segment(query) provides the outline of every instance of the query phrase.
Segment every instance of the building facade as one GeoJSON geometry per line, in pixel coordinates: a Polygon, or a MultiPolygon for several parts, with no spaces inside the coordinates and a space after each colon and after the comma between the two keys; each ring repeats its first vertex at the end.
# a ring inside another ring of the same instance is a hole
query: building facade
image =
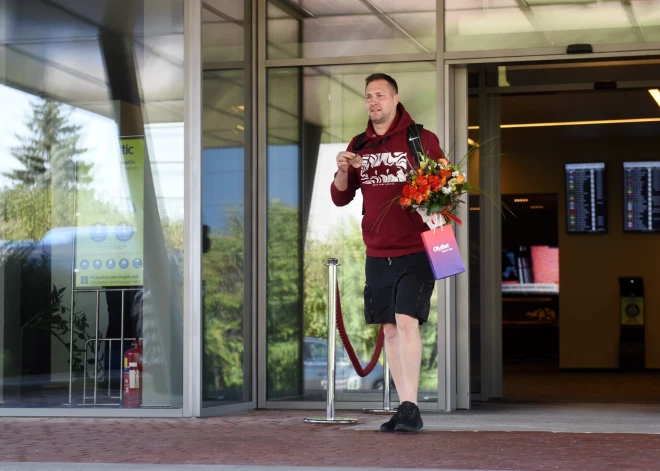
{"type": "MultiPolygon", "coordinates": [[[[364,78],[373,72],[386,72],[398,80],[401,100],[416,121],[437,134],[452,159],[465,161],[468,174],[483,190],[460,208],[456,233],[467,272],[436,284],[431,321],[421,329],[424,345],[419,399],[422,410],[468,409],[472,401],[502,397],[507,315],[503,299],[514,290],[503,281],[507,232],[498,205],[487,202],[508,195],[557,194],[558,241],[528,242],[536,254],[570,251],[576,239],[567,237],[563,177],[556,183],[532,164],[543,152],[511,165],[506,156],[523,137],[504,134],[515,125],[549,129],[567,117],[545,120],[521,112],[507,124],[510,97],[595,90],[639,90],[657,87],[656,60],[660,53],[660,1],[590,1],[344,0],[0,0],[0,195],[4,216],[0,226],[0,415],[201,417],[259,408],[324,408],[327,383],[327,258],[339,258],[339,284],[347,330],[360,359],[370,360],[378,331],[364,325],[361,309],[365,253],[360,230],[360,201],[336,209],[328,198],[337,154],[365,127],[364,78]],[[138,404],[125,395],[125,383],[140,390],[138,404]],[[140,349],[139,368],[125,353],[140,349]]],[[[604,348],[580,351],[580,322],[591,322],[575,314],[556,324],[562,368],[617,368],[618,310],[616,306],[611,327],[603,327],[604,348]]],[[[336,406],[353,409],[382,405],[383,369],[379,365],[365,378],[355,375],[344,347],[337,346],[336,406]]],[[[622,119],[625,125],[656,126],[652,110],[637,117],[634,106],[626,116],[580,117],[578,126],[603,126],[622,119]]],[[[530,293],[552,298],[572,275],[557,268],[556,276],[532,283],[516,278],[520,289],[531,284],[530,293]]],[[[627,269],[623,260],[612,277],[642,274],[648,285],[656,282],[651,268],[627,269]]],[[[621,208],[612,203],[609,233],[621,233],[621,208]]],[[[657,237],[649,228],[638,250],[653,255],[657,237]]],[[[646,368],[660,367],[660,351],[645,350],[646,368]]],[[[559,310],[570,312],[575,302],[561,294],[559,310]]],[[[656,301],[647,289],[646,312],[654,312],[656,301]]],[[[647,339],[660,325],[648,319],[647,339]]],[[[578,162],[599,159],[583,152],[578,162]]]]}

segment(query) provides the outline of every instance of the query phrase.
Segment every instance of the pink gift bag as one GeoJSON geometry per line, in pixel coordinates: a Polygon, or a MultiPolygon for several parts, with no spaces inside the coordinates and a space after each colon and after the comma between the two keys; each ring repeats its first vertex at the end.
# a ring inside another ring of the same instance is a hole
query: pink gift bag
{"type": "Polygon", "coordinates": [[[448,224],[422,233],[422,237],[429,260],[436,280],[438,280],[463,273],[465,269],[453,231],[452,226],[448,224]]]}

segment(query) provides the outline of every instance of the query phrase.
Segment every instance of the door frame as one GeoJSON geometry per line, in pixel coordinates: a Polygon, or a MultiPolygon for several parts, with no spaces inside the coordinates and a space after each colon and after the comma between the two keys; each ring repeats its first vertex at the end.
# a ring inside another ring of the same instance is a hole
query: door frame
{"type": "MultiPolygon", "coordinates": [[[[492,204],[484,204],[480,196],[480,297],[481,311],[480,344],[481,348],[480,367],[481,386],[479,394],[471,394],[470,390],[469,285],[469,221],[467,204],[458,216],[465,222],[456,228],[456,239],[467,271],[439,285],[440,293],[445,292],[444,304],[438,308],[439,324],[438,349],[446,354],[445,365],[439,366],[440,400],[444,394],[445,410],[470,409],[472,400],[486,401],[503,397],[502,322],[501,289],[501,221],[499,210],[492,204]]],[[[467,89],[467,67],[490,64],[507,65],[534,62],[540,67],[558,62],[569,63],[599,60],[624,60],[633,58],[660,57],[660,48],[622,50],[574,55],[559,54],[547,55],[472,57],[460,57],[459,53],[445,54],[439,64],[445,72],[439,75],[439,90],[445,91],[438,108],[444,108],[444,147],[454,146],[456,156],[464,156],[468,149],[467,139],[468,93],[477,91],[480,99],[480,125],[489,128],[490,136],[499,135],[499,104],[488,101],[493,97],[499,98],[500,94],[515,92],[514,87],[486,87],[485,81],[481,80],[477,89],[467,89]]],[[[501,196],[501,176],[499,155],[481,162],[480,185],[493,199],[501,196]]],[[[588,89],[587,84],[572,84],[572,87],[560,86],[561,91],[588,89]]],[[[554,90],[552,86],[526,87],[525,92],[554,90]]]]}

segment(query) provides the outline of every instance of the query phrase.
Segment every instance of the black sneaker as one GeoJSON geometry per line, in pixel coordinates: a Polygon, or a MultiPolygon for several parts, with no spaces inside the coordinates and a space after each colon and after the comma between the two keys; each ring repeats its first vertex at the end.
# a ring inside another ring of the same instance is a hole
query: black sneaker
{"type": "Polygon", "coordinates": [[[408,401],[404,401],[398,408],[398,417],[393,431],[400,432],[417,432],[423,427],[423,423],[418,406],[408,401]]]}
{"type": "Polygon", "coordinates": [[[388,422],[383,423],[380,427],[380,431],[383,432],[388,433],[392,433],[396,430],[395,429],[396,422],[399,416],[399,411],[397,410],[392,416],[388,422]]]}

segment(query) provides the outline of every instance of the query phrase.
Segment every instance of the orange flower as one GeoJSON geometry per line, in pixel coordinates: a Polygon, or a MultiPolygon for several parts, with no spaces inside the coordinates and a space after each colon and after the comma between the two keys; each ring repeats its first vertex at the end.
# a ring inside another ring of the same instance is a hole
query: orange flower
{"type": "Polygon", "coordinates": [[[447,176],[443,176],[440,180],[440,186],[444,186],[447,182],[447,176]]]}
{"type": "Polygon", "coordinates": [[[440,175],[441,177],[445,177],[447,178],[451,176],[452,175],[452,171],[450,170],[441,169],[440,171],[440,175]]]}
{"type": "Polygon", "coordinates": [[[410,206],[412,202],[411,198],[407,198],[403,197],[401,198],[400,199],[400,205],[404,207],[408,207],[410,206]]]}
{"type": "Polygon", "coordinates": [[[421,188],[422,187],[428,184],[427,177],[423,176],[421,176],[417,178],[415,182],[417,186],[421,188]]]}
{"type": "Polygon", "coordinates": [[[447,159],[443,157],[443,158],[438,159],[438,161],[443,167],[449,165],[449,163],[448,159],[447,159]]]}
{"type": "Polygon", "coordinates": [[[456,178],[457,182],[457,184],[463,184],[465,182],[465,178],[464,174],[460,173],[456,178]]]}
{"type": "Polygon", "coordinates": [[[418,175],[423,175],[424,171],[424,169],[420,168],[418,168],[417,171],[418,175]]]}

